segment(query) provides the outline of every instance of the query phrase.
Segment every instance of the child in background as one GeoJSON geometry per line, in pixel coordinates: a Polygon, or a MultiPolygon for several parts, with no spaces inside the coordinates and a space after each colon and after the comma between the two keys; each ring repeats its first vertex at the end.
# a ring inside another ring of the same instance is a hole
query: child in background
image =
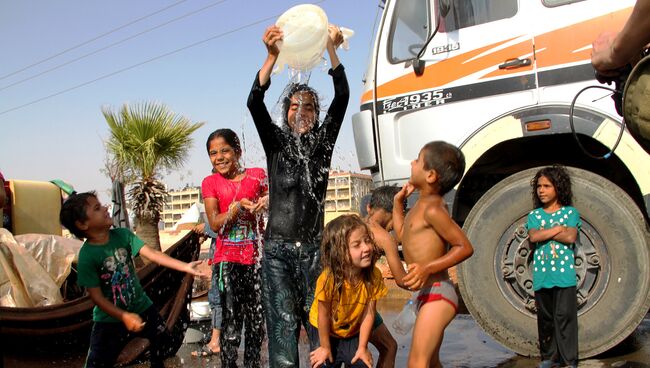
{"type": "MultiPolygon", "coordinates": [[[[216,240],[218,236],[206,223],[208,222],[207,215],[202,212],[203,222],[195,226],[193,231],[199,234],[203,237],[209,237],[211,242],[208,255],[208,259],[211,267],[211,278],[210,287],[208,293],[208,301],[211,312],[211,331],[210,340],[197,351],[191,353],[192,356],[199,356],[208,357],[221,352],[220,340],[220,336],[222,321],[222,312],[220,296],[220,292],[218,286],[218,277],[219,277],[217,265],[212,263],[216,247],[216,240]]],[[[217,173],[216,169],[213,167],[211,171],[213,174],[217,173]]]]}
{"type": "Polygon", "coordinates": [[[60,214],[60,223],[80,239],[86,239],[79,252],[77,268],[79,285],[86,288],[91,299],[95,304],[93,312],[93,324],[90,340],[90,346],[85,367],[113,367],[118,355],[132,334],[150,339],[151,367],[162,368],[165,353],[162,349],[164,342],[169,336],[165,323],[150,299],[144,292],[137,276],[133,258],[139,254],[160,265],[197,276],[208,277],[199,271],[200,261],[185,263],[144,245],[143,241],[126,228],[111,229],[113,223],[106,206],[101,205],[95,192],[72,193],[63,204],[60,214]]]}
{"type": "MultiPolygon", "coordinates": [[[[402,280],[406,273],[404,269],[400,258],[396,241],[388,231],[392,228],[392,220],[393,198],[400,188],[393,186],[381,186],[373,190],[368,202],[365,207],[366,216],[364,217],[364,221],[368,226],[379,252],[385,255],[394,278],[397,284],[402,286],[402,280]]],[[[377,364],[377,368],[390,368],[394,367],[397,350],[397,343],[384,323],[378,311],[370,338],[370,343],[374,345],[379,352],[379,356],[377,364]]]]}
{"type": "Polygon", "coordinates": [[[412,290],[421,290],[418,295],[419,309],[414,328],[411,347],[408,360],[408,367],[440,367],[439,352],[445,329],[455,316],[458,304],[458,299],[453,285],[448,276],[448,269],[473,255],[473,247],[461,229],[450,216],[442,196],[459,183],[465,168],[465,160],[463,154],[457,147],[441,141],[427,143],[420,151],[417,159],[411,163],[411,176],[408,183],[394,196],[393,217],[394,230],[402,242],[403,254],[408,267],[408,273],[402,280],[404,285],[412,290]],[[419,192],[419,198],[405,217],[404,213],[404,201],[416,188],[419,192]]]}
{"type": "Polygon", "coordinates": [[[576,279],[574,249],[581,222],[579,212],[572,206],[572,194],[570,177],[565,169],[559,165],[540,169],[531,181],[534,210],[529,213],[527,220],[529,242],[534,246],[533,265],[533,285],[537,310],[538,337],[542,362],[538,367],[547,368],[563,366],[576,367],[578,359],[578,333],[576,279]]]}
{"type": "Polygon", "coordinates": [[[311,306],[307,331],[310,339],[318,347],[310,353],[310,362],[312,367],[338,367],[342,364],[351,367],[372,367],[372,357],[367,346],[375,318],[376,301],[388,293],[380,272],[375,266],[378,254],[367,225],[357,215],[343,215],[329,222],[324,231],[321,246],[323,270],[317,280],[314,302],[311,306]]]}
{"type": "Polygon", "coordinates": [[[244,366],[252,368],[261,366],[260,350],[264,334],[258,245],[264,230],[262,218],[255,214],[266,209],[268,195],[266,174],[263,169],[255,168],[243,169],[239,163],[242,153],[240,141],[235,132],[229,129],[219,129],[210,134],[206,143],[207,153],[216,172],[203,180],[202,190],[208,222],[211,229],[218,234],[213,262],[219,266],[212,270],[217,272],[218,278],[213,278],[213,287],[219,287],[222,312],[222,326],[220,338],[222,367],[236,367],[238,348],[240,344],[242,325],[245,329],[245,343],[244,366]]]}
{"type": "Polygon", "coordinates": [[[222,311],[218,285],[218,279],[219,275],[217,265],[212,263],[216,246],[216,238],[219,236],[205,223],[200,223],[192,230],[204,237],[209,238],[211,242],[208,255],[211,265],[211,281],[208,293],[208,301],[211,312],[211,331],[210,340],[197,351],[193,351],[190,355],[195,356],[207,357],[221,352],[220,341],[220,336],[222,320],[222,311]]]}

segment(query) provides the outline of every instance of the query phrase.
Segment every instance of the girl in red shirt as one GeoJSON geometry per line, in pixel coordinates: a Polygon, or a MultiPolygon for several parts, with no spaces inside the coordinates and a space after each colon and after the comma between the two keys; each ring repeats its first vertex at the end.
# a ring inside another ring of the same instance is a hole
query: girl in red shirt
{"type": "Polygon", "coordinates": [[[210,287],[219,287],[222,309],[222,326],[220,338],[222,367],[235,367],[242,326],[245,327],[245,346],[244,367],[261,367],[260,356],[261,343],[264,335],[259,266],[259,249],[262,241],[264,223],[260,212],[266,210],[268,199],[268,187],[266,175],[262,168],[243,169],[239,162],[242,152],[240,142],[235,132],[229,129],[219,129],[209,135],[206,146],[214,173],[202,181],[202,194],[210,227],[217,234],[216,247],[212,261],[214,272],[219,272],[218,284],[210,287]]]}

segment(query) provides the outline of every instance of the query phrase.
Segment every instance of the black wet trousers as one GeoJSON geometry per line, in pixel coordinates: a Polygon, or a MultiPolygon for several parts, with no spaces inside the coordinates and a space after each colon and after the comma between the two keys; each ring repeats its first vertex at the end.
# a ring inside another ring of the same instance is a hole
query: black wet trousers
{"type": "Polygon", "coordinates": [[[576,286],[564,288],[556,287],[549,289],[541,289],[535,292],[535,298],[537,309],[537,320],[540,351],[542,360],[551,360],[566,365],[577,364],[578,358],[578,336],[577,303],[576,286]]]}
{"type": "Polygon", "coordinates": [[[259,266],[225,262],[220,262],[217,268],[220,276],[218,285],[212,287],[219,287],[222,311],[222,321],[220,338],[221,352],[221,366],[225,368],[237,367],[238,350],[241,340],[241,331],[244,326],[245,345],[244,360],[244,367],[251,368],[261,367],[260,353],[262,341],[264,337],[263,310],[261,299],[261,282],[259,266]]]}
{"type": "MultiPolygon", "coordinates": [[[[266,321],[268,337],[269,368],[299,367],[298,344],[301,324],[306,327],[309,323],[309,312],[314,296],[316,281],[321,271],[320,260],[320,248],[318,243],[309,244],[274,240],[265,240],[264,259],[262,263],[263,283],[263,296],[266,315],[266,321]]],[[[310,340],[310,351],[315,349],[314,342],[310,340]]]]}
{"type": "Polygon", "coordinates": [[[125,327],[123,323],[97,322],[93,324],[90,340],[90,346],[85,365],[86,368],[113,367],[121,351],[133,336],[143,337],[148,339],[150,343],[150,360],[152,368],[164,368],[163,361],[167,352],[162,351],[164,344],[170,339],[170,335],[166,328],[165,323],[155,306],[152,306],[139,315],[146,324],[143,330],[137,333],[130,333],[125,327]]]}
{"type": "MultiPolygon", "coordinates": [[[[334,361],[333,363],[327,361],[320,367],[325,368],[339,368],[343,366],[346,368],[368,368],[368,366],[360,359],[353,363],[351,363],[352,358],[354,357],[359,346],[359,334],[357,334],[347,338],[342,338],[330,336],[330,343],[331,351],[334,361]]],[[[318,347],[320,342],[319,332],[317,328],[311,325],[307,326],[307,331],[310,341],[314,341],[318,347]]]]}

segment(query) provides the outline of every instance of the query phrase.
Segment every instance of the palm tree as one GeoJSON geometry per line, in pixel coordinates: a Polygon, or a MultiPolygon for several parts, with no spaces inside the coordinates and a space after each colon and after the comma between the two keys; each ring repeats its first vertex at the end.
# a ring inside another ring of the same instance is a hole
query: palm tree
{"type": "Polygon", "coordinates": [[[110,136],[106,144],[107,148],[120,165],[136,174],[137,179],[133,181],[132,186],[128,193],[133,206],[136,233],[145,243],[155,249],[161,249],[158,225],[167,192],[159,178],[160,170],[172,170],[180,167],[185,161],[193,140],[190,135],[204,124],[204,122],[193,122],[189,119],[171,112],[165,105],[154,103],[144,103],[131,106],[126,103],[118,113],[108,108],[101,108],[110,129],[110,136]]]}

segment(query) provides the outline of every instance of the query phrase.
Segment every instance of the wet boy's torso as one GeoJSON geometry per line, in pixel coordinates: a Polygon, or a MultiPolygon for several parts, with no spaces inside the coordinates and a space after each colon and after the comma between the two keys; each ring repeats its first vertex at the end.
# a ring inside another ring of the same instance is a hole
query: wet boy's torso
{"type": "MultiPolygon", "coordinates": [[[[420,197],[406,215],[405,217],[402,238],[402,247],[405,260],[407,264],[416,263],[422,266],[427,264],[443,256],[446,252],[446,247],[445,243],[432,226],[426,221],[425,216],[427,211],[442,211],[447,212],[446,206],[442,197],[435,195],[431,195],[426,197],[420,197]]],[[[427,287],[431,285],[435,275],[431,275],[422,287],[427,287]]]]}

